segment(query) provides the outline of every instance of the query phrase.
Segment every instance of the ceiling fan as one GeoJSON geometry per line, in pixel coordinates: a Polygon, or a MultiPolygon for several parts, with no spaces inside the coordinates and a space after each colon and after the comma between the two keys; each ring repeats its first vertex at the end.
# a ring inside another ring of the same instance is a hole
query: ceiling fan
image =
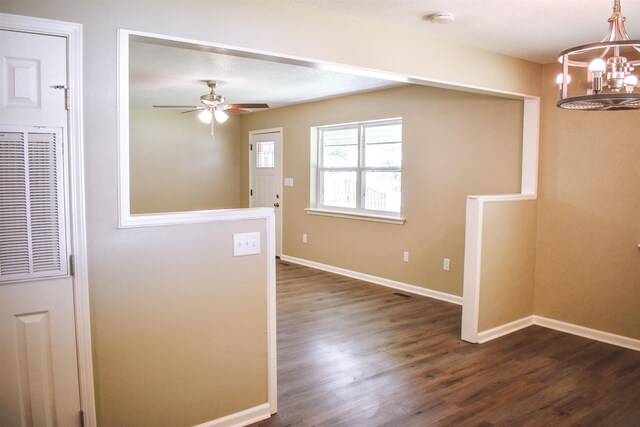
{"type": "Polygon", "coordinates": [[[214,128],[215,122],[224,123],[228,118],[228,114],[239,113],[245,112],[248,109],[269,108],[269,105],[265,103],[252,103],[224,104],[225,98],[215,92],[219,82],[214,80],[209,80],[205,82],[210,89],[210,92],[200,97],[203,106],[175,106],[153,105],[154,108],[162,108],[185,109],[181,114],[189,113],[199,111],[198,118],[204,123],[211,125],[211,136],[214,137],[214,128]]]}

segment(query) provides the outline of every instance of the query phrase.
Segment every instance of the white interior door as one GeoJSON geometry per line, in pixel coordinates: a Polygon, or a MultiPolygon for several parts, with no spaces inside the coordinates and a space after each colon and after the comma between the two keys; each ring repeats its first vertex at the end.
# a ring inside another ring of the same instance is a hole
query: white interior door
{"type": "Polygon", "coordinates": [[[280,256],[282,249],[282,159],[282,130],[270,130],[266,131],[250,131],[250,207],[273,207],[275,212],[276,256],[280,256]]]}
{"type": "Polygon", "coordinates": [[[68,182],[64,145],[67,132],[66,88],[67,64],[66,38],[0,30],[0,349],[0,426],[79,426],[81,422],[72,279],[69,273],[69,247],[68,182]]]}

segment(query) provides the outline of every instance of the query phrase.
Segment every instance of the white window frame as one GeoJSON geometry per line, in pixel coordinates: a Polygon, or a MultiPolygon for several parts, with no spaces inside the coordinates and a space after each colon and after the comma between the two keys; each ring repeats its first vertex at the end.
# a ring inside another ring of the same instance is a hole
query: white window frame
{"type": "MultiPolygon", "coordinates": [[[[394,124],[402,124],[402,117],[379,120],[363,121],[336,125],[320,126],[312,129],[312,139],[316,140],[311,154],[316,158],[311,160],[312,175],[311,208],[307,209],[307,213],[314,214],[354,218],[393,223],[404,223],[404,218],[401,217],[402,206],[400,212],[394,212],[368,209],[364,208],[365,199],[363,193],[366,172],[402,172],[402,165],[387,167],[382,166],[370,167],[365,166],[365,155],[366,145],[364,137],[364,128],[394,124]],[[326,167],[322,164],[324,147],[322,135],[325,130],[357,129],[358,151],[358,165],[351,167],[326,167]],[[356,172],[356,208],[351,208],[323,205],[323,191],[321,175],[327,171],[356,172]]],[[[399,142],[402,143],[402,137],[399,142]]]]}

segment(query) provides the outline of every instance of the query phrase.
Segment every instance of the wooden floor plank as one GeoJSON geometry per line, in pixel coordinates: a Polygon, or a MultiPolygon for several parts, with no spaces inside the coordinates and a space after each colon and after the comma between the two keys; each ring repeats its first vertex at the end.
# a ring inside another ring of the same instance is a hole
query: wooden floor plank
{"type": "Polygon", "coordinates": [[[640,426],[640,353],[633,351],[535,326],[481,345],[468,344],[460,340],[461,308],[456,305],[415,295],[403,296],[394,290],[354,279],[284,262],[278,262],[277,300],[278,330],[278,388],[279,412],[270,419],[254,424],[261,427],[290,426],[383,426],[387,427],[438,426],[640,426]]]}

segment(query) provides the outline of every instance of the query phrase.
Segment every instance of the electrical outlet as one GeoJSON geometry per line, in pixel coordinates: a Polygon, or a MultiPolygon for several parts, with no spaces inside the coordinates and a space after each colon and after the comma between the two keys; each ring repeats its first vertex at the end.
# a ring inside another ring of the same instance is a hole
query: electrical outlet
{"type": "Polygon", "coordinates": [[[303,234],[302,237],[302,241],[303,243],[307,243],[308,240],[307,235],[308,234],[303,234]]]}
{"type": "Polygon", "coordinates": [[[446,258],[443,261],[443,270],[448,271],[450,271],[450,265],[451,263],[450,259],[446,258]]]}
{"type": "Polygon", "coordinates": [[[404,251],[403,254],[403,260],[404,262],[408,262],[409,260],[409,253],[408,251],[404,251]]]}

